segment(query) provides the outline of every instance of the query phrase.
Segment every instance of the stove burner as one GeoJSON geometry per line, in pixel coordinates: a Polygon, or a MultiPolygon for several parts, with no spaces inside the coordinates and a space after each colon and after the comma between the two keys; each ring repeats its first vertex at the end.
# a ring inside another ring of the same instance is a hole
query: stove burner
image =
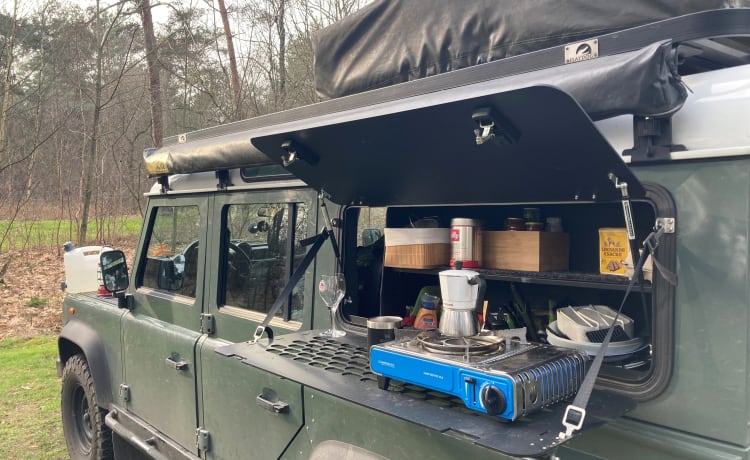
{"type": "Polygon", "coordinates": [[[481,355],[498,351],[504,352],[505,342],[503,338],[492,336],[477,336],[461,337],[445,336],[438,333],[430,332],[424,332],[417,335],[417,339],[426,350],[438,354],[461,355],[481,355]]]}

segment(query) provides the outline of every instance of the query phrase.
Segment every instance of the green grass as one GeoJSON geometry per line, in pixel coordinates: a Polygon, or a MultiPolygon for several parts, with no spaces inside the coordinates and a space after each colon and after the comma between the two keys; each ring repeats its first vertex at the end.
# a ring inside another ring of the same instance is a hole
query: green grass
{"type": "Polygon", "coordinates": [[[34,308],[40,308],[45,306],[49,303],[49,299],[45,298],[33,297],[28,301],[28,306],[34,308]]]}
{"type": "Polygon", "coordinates": [[[67,459],[68,457],[62,432],[60,413],[60,379],[56,376],[55,359],[57,355],[56,338],[50,337],[38,337],[31,339],[5,339],[0,342],[0,459],[67,459]]]}
{"type": "MultiPolygon", "coordinates": [[[[15,221],[12,225],[8,237],[0,249],[17,249],[27,247],[48,247],[61,245],[67,241],[76,241],[78,233],[78,223],[70,220],[29,220],[25,221],[15,221]]],[[[142,219],[139,215],[123,217],[110,218],[103,220],[89,220],[87,236],[90,240],[102,239],[111,241],[116,238],[138,235],[140,231],[142,219]]],[[[0,238],[4,235],[9,226],[8,221],[0,220],[0,238]]]]}

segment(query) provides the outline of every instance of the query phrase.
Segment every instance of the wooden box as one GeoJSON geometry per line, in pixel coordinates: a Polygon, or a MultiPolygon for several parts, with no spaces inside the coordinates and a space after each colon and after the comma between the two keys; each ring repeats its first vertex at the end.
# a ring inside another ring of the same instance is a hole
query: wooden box
{"type": "Polygon", "coordinates": [[[532,271],[565,271],[569,269],[569,235],[565,233],[532,231],[485,231],[483,235],[483,267],[487,268],[532,271]]]}
{"type": "Polygon", "coordinates": [[[390,267],[423,269],[449,265],[451,252],[449,228],[432,228],[428,229],[418,228],[385,228],[385,248],[384,265],[390,267]]]}

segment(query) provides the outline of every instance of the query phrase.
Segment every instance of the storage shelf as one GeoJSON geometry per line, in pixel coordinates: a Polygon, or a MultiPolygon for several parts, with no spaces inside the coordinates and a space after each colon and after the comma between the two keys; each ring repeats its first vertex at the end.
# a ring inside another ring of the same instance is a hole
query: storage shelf
{"type": "MultiPolygon", "coordinates": [[[[629,282],[627,278],[610,275],[603,275],[585,272],[534,272],[511,270],[489,269],[472,269],[482,274],[486,280],[493,280],[533,284],[538,284],[584,288],[626,291],[629,282]]],[[[439,272],[451,268],[447,267],[428,269],[416,269],[385,267],[396,272],[432,275],[437,275],[439,272]]],[[[652,290],[652,283],[644,280],[643,290],[649,294],[652,290]]],[[[633,291],[639,291],[639,286],[633,286],[633,291]]]]}

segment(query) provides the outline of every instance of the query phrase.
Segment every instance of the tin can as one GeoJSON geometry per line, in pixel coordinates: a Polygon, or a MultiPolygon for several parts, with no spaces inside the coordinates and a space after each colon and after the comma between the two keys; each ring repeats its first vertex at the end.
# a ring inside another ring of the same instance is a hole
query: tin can
{"type": "Polygon", "coordinates": [[[482,249],[481,240],[481,223],[479,220],[467,218],[455,218],[451,220],[451,255],[450,266],[455,266],[455,261],[461,261],[463,268],[479,268],[481,265],[481,253],[482,249]]]}
{"type": "Polygon", "coordinates": [[[505,219],[505,231],[520,231],[525,230],[524,224],[524,220],[521,218],[514,217],[510,217],[505,219]]]}
{"type": "Polygon", "coordinates": [[[523,208],[524,221],[529,222],[537,222],[541,221],[541,213],[540,208],[534,208],[530,207],[528,208],[523,208]]]}
{"type": "Polygon", "coordinates": [[[525,230],[528,231],[542,231],[543,229],[544,224],[541,222],[526,222],[525,225],[525,230]]]}

